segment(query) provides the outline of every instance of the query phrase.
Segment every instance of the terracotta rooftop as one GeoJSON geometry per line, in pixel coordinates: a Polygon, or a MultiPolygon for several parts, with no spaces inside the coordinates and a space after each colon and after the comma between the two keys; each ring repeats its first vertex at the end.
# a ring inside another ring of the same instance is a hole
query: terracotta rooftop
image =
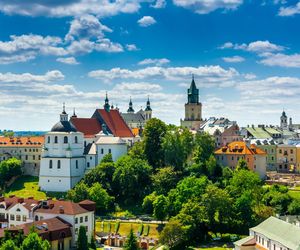
{"type": "Polygon", "coordinates": [[[44,143],[44,136],[37,136],[35,137],[0,137],[0,147],[42,147],[42,146],[44,143]]]}
{"type": "Polygon", "coordinates": [[[108,128],[114,136],[121,137],[134,137],[133,133],[132,132],[120,114],[118,110],[113,109],[108,112],[104,109],[97,109],[94,114],[93,117],[95,118],[100,115],[101,119],[104,121],[108,128]]]}
{"type": "Polygon", "coordinates": [[[264,151],[256,146],[257,145],[251,144],[249,147],[246,143],[246,142],[239,141],[235,141],[215,151],[215,154],[223,154],[242,155],[266,155],[265,151],[264,151]]]}
{"type": "Polygon", "coordinates": [[[69,201],[53,200],[49,200],[44,202],[48,204],[45,204],[43,205],[39,208],[35,210],[35,212],[42,213],[61,214],[73,215],[85,213],[90,212],[78,203],[76,203],[69,201]]]}
{"type": "Polygon", "coordinates": [[[71,123],[75,126],[77,130],[83,133],[85,137],[92,137],[97,134],[102,130],[100,123],[98,122],[96,118],[79,118],[71,117],[71,123]]]}
{"type": "Polygon", "coordinates": [[[7,210],[15,205],[19,203],[23,205],[26,209],[30,211],[39,204],[39,201],[35,200],[32,198],[23,198],[12,196],[8,197],[0,197],[0,203],[4,202],[5,204],[6,210],[7,210]]]}
{"type": "Polygon", "coordinates": [[[24,235],[28,235],[29,234],[32,227],[33,225],[37,234],[45,240],[52,241],[58,240],[64,236],[63,238],[70,237],[72,236],[71,229],[72,226],[68,223],[62,219],[58,217],[54,217],[54,218],[37,221],[31,222],[32,223],[27,223],[17,226],[11,227],[7,229],[1,229],[0,232],[0,238],[4,237],[4,231],[7,230],[11,232],[16,232],[16,233],[20,230],[24,231],[24,235]]]}

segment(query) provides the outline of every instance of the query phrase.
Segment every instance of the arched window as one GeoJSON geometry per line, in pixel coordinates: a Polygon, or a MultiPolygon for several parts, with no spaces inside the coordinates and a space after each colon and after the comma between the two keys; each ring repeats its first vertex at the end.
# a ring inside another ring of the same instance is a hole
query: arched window
{"type": "Polygon", "coordinates": [[[53,163],[51,159],[49,162],[49,168],[52,169],[53,165],[53,163]]]}
{"type": "Polygon", "coordinates": [[[35,216],[35,221],[38,221],[38,215],[35,216]]]}
{"type": "Polygon", "coordinates": [[[75,165],[76,165],[76,169],[78,169],[78,160],[76,160],[75,165]]]}
{"type": "Polygon", "coordinates": [[[79,137],[75,136],[75,143],[78,143],[78,138],[79,137]]]}
{"type": "Polygon", "coordinates": [[[64,142],[65,144],[68,143],[68,137],[66,135],[64,138],[64,142]]]}
{"type": "Polygon", "coordinates": [[[58,138],[59,137],[55,136],[54,141],[54,143],[58,143],[58,138]]]}
{"type": "Polygon", "coordinates": [[[62,161],[58,160],[57,165],[57,169],[60,169],[61,167],[61,162],[62,161]]]}
{"type": "Polygon", "coordinates": [[[50,143],[50,136],[48,136],[48,143],[50,143]]]}

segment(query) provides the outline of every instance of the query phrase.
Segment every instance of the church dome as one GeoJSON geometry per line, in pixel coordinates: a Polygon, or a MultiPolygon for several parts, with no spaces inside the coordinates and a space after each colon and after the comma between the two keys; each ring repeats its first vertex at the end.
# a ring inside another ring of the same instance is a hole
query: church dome
{"type": "Polygon", "coordinates": [[[77,130],[73,124],[68,121],[60,121],[54,125],[51,130],[51,132],[77,132],[77,130]]]}

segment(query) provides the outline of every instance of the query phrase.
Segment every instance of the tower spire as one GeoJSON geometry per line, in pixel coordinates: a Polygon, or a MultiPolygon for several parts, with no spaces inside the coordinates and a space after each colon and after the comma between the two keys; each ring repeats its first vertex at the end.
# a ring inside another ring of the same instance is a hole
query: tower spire
{"type": "Polygon", "coordinates": [[[67,121],[68,119],[68,115],[65,110],[65,102],[63,102],[63,110],[61,114],[60,115],[60,121],[67,121]]]}
{"type": "Polygon", "coordinates": [[[104,108],[108,113],[110,111],[110,107],[109,102],[107,91],[106,92],[106,96],[105,101],[104,108]]]}
{"type": "Polygon", "coordinates": [[[75,110],[75,106],[73,109],[73,113],[72,118],[77,118],[77,116],[75,110]]]}
{"type": "Polygon", "coordinates": [[[129,107],[127,111],[127,113],[134,113],[134,111],[131,97],[130,95],[129,107]]]}
{"type": "Polygon", "coordinates": [[[146,107],[145,111],[152,111],[150,103],[149,95],[148,94],[147,104],[146,102],[146,107]]]}

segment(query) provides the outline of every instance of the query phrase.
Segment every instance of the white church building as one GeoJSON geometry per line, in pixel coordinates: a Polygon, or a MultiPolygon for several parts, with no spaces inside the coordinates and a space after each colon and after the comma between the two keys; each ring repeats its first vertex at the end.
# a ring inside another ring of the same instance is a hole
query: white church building
{"type": "Polygon", "coordinates": [[[120,137],[116,137],[108,132],[105,124],[102,124],[102,131],[96,135],[96,142],[88,144],[84,143],[84,135],[82,132],[78,132],[75,126],[68,119],[68,115],[66,112],[64,106],[63,111],[60,115],[60,121],[53,126],[50,132],[45,135],[45,143],[42,152],[41,163],[39,177],[39,185],[42,191],[65,192],[74,187],[83,177],[86,172],[98,165],[104,156],[110,153],[114,161],[123,155],[127,153],[127,144],[125,140],[120,137]]]}

